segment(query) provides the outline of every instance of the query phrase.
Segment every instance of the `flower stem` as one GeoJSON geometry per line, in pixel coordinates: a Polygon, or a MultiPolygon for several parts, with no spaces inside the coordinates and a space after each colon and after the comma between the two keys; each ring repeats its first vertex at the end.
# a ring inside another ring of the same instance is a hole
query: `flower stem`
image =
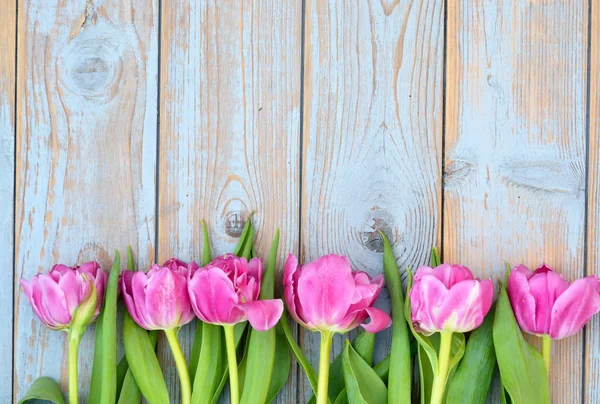
{"type": "Polygon", "coordinates": [[[68,359],[69,365],[68,369],[69,377],[69,404],[78,404],[78,352],[80,341],[79,337],[70,333],[68,340],[68,359]]]}
{"type": "Polygon", "coordinates": [[[551,353],[551,349],[552,341],[549,335],[542,335],[542,354],[545,364],[548,376],[549,378],[550,373],[551,353]]]}
{"type": "Polygon", "coordinates": [[[452,340],[452,331],[440,331],[441,337],[440,348],[438,358],[438,367],[435,375],[433,388],[432,389],[431,404],[441,404],[443,401],[446,382],[448,374],[448,369],[449,365],[452,340]]]}
{"type": "Polygon", "coordinates": [[[185,357],[183,353],[177,336],[177,332],[175,328],[164,330],[174,358],[180,381],[181,389],[181,400],[182,404],[190,404],[191,400],[191,386],[188,368],[185,357]]]}
{"type": "Polygon", "coordinates": [[[333,332],[327,331],[321,331],[320,351],[319,362],[318,380],[317,397],[317,404],[328,404],[328,388],[329,378],[330,356],[331,345],[332,345],[333,332]]]}
{"type": "Polygon", "coordinates": [[[239,393],[238,370],[237,362],[235,341],[234,336],[234,326],[228,325],[224,325],[226,347],[228,360],[229,371],[230,393],[230,404],[239,404],[239,393]]]}

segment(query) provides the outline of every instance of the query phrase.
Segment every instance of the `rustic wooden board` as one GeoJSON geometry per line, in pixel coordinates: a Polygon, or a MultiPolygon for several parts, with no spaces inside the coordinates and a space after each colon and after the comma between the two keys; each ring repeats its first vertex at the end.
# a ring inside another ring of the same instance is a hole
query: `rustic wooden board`
{"type": "Polygon", "coordinates": [[[13,330],[13,291],[8,280],[13,278],[14,248],[13,242],[14,230],[14,146],[15,128],[14,124],[15,104],[16,21],[17,23],[16,0],[0,0],[0,66],[0,234],[0,257],[2,257],[2,265],[0,271],[0,278],[5,279],[3,291],[0,295],[0,310],[3,314],[0,318],[0,362],[4,364],[0,369],[0,402],[8,403],[12,401],[12,394],[13,330]]]}
{"type": "MultiPolygon", "coordinates": [[[[39,271],[46,271],[56,262],[73,264],[95,259],[107,270],[111,264],[115,247],[124,253],[130,244],[144,266],[154,258],[155,222],[155,183],[158,49],[157,36],[157,0],[133,1],[104,1],[97,5],[91,0],[61,2],[41,0],[27,0],[19,3],[17,125],[16,268],[15,285],[21,277],[29,278],[39,271]]],[[[35,378],[42,375],[55,377],[65,388],[67,380],[66,334],[48,330],[35,318],[27,300],[16,293],[15,376],[15,397],[20,398],[35,378]]],[[[93,326],[82,342],[80,366],[81,396],[87,395],[91,369],[93,326]]]]}
{"type": "MultiPolygon", "coordinates": [[[[183,259],[200,259],[202,242],[200,220],[205,218],[209,225],[214,255],[231,251],[241,232],[244,222],[251,211],[256,210],[253,220],[258,233],[256,240],[258,254],[265,259],[277,225],[281,228],[280,259],[289,251],[297,252],[299,219],[300,112],[301,2],[282,2],[271,0],[239,3],[179,0],[163,0],[162,15],[160,154],[159,171],[159,262],[173,256],[183,259]]],[[[171,355],[164,341],[160,344],[160,359],[166,365],[166,377],[174,402],[179,402],[179,384],[171,355]]],[[[281,397],[281,402],[296,402],[296,364],[281,397]]],[[[191,324],[179,333],[184,350],[189,353],[193,339],[191,324]]]]}
{"type": "MultiPolygon", "coordinates": [[[[431,247],[440,240],[441,192],[443,40],[444,12],[443,3],[438,1],[388,2],[336,2],[308,0],[306,4],[305,90],[302,207],[302,259],[307,261],[329,253],[346,254],[356,269],[364,270],[373,275],[382,273],[382,246],[376,230],[383,229],[392,240],[400,268],[428,263],[431,247]]],[[[303,332],[302,343],[314,365],[318,364],[318,334],[303,332]]],[[[378,359],[389,352],[389,331],[379,335],[376,355],[378,359]]],[[[306,400],[312,392],[303,375],[300,400],[306,400]]],[[[343,337],[335,336],[333,356],[341,350],[343,337]]],[[[389,308],[388,296],[383,292],[378,302],[380,307],[389,308]]]]}
{"type": "MultiPolygon", "coordinates": [[[[444,198],[444,260],[452,262],[461,262],[483,277],[496,279],[505,274],[504,261],[526,264],[534,268],[544,260],[569,280],[582,276],[584,265],[585,196],[586,182],[586,129],[587,3],[478,1],[453,0],[448,2],[447,35],[446,111],[444,198]]],[[[580,335],[554,343],[551,386],[553,401],[559,403],[581,402],[582,386],[582,339],[580,335]]]]}
{"type": "MultiPolygon", "coordinates": [[[[589,130],[588,197],[587,201],[588,205],[587,227],[588,231],[587,246],[587,275],[600,275],[600,188],[600,69],[598,62],[600,55],[600,8],[594,5],[591,9],[590,45],[589,76],[589,130]]],[[[586,328],[585,333],[586,337],[584,351],[585,369],[584,402],[591,404],[600,402],[600,316],[596,315],[586,328]]]]}

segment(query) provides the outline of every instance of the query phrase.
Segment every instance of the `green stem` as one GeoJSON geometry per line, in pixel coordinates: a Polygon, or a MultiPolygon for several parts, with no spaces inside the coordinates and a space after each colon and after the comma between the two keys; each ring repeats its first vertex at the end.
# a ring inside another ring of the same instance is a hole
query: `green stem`
{"type": "Polygon", "coordinates": [[[328,404],[328,389],[329,379],[330,357],[330,352],[334,333],[329,331],[321,331],[320,349],[318,378],[317,399],[317,404],[328,404]]]}
{"type": "Polygon", "coordinates": [[[552,341],[549,335],[542,335],[542,354],[545,364],[547,370],[548,376],[549,378],[550,373],[551,353],[551,349],[552,341]]]}
{"type": "Polygon", "coordinates": [[[230,394],[230,404],[239,404],[239,393],[238,370],[237,361],[235,340],[234,335],[234,326],[224,325],[226,347],[228,360],[229,370],[230,394]]]}
{"type": "Polygon", "coordinates": [[[190,404],[191,400],[191,386],[189,373],[187,363],[179,342],[176,329],[172,329],[164,330],[173,355],[180,379],[182,404],[190,404]]]}
{"type": "Polygon", "coordinates": [[[78,351],[80,342],[80,338],[70,333],[69,336],[68,348],[69,374],[69,404],[78,404],[78,351]]]}
{"type": "Polygon", "coordinates": [[[441,334],[440,348],[438,358],[438,367],[435,375],[433,388],[432,389],[431,404],[441,404],[443,401],[445,388],[448,372],[452,339],[452,331],[443,331],[439,333],[441,334]]]}

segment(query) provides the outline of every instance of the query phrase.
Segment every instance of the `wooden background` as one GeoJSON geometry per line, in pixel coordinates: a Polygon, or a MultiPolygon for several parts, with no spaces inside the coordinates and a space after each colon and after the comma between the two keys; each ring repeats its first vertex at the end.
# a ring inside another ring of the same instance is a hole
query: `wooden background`
{"type": "MultiPolygon", "coordinates": [[[[427,263],[431,245],[440,245],[445,260],[464,263],[480,276],[496,278],[504,273],[504,260],[536,266],[544,260],[570,280],[599,271],[600,105],[599,98],[600,0],[383,0],[359,1],[293,0],[217,1],[199,0],[0,0],[0,275],[6,279],[0,297],[0,402],[16,402],[39,375],[53,376],[66,386],[66,335],[43,328],[19,290],[18,279],[49,269],[56,261],[70,264],[95,259],[108,270],[115,247],[122,252],[131,244],[142,267],[174,255],[186,260],[200,257],[200,218],[208,219],[215,253],[227,252],[236,241],[248,213],[255,210],[259,255],[265,256],[276,226],[282,227],[281,260],[289,250],[308,260],[329,252],[347,254],[356,268],[380,274],[382,255],[376,229],[382,228],[391,236],[400,267],[427,263]]],[[[583,332],[553,345],[552,400],[557,403],[600,403],[600,316],[583,332]]],[[[304,402],[311,394],[306,380],[295,364],[279,403],[304,402]]],[[[166,344],[160,341],[160,357],[175,402],[179,401],[177,376],[166,344]]],[[[82,344],[81,381],[86,385],[91,374],[91,331],[82,344]]],[[[316,335],[298,330],[299,341],[315,361],[318,347],[316,335]]],[[[380,359],[389,348],[389,332],[379,336],[377,354],[380,359]]],[[[184,348],[190,351],[190,325],[183,332],[184,348]]],[[[389,307],[386,296],[380,297],[380,307],[389,307]]],[[[342,338],[333,344],[339,352],[342,338]]]]}

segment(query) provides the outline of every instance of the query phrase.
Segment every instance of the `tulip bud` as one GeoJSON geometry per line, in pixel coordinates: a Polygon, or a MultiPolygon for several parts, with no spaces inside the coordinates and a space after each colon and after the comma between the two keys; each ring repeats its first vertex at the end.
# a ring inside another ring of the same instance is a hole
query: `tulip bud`
{"type": "Polygon", "coordinates": [[[82,276],[84,281],[88,283],[89,293],[81,302],[74,311],[70,327],[70,336],[79,339],[82,337],[88,325],[93,318],[97,306],[98,294],[93,282],[93,281],[84,274],[82,276]]]}
{"type": "Polygon", "coordinates": [[[373,333],[383,330],[391,325],[391,319],[388,314],[379,309],[372,307],[376,300],[384,284],[383,276],[379,275],[372,279],[364,272],[353,271],[346,257],[331,254],[320,258],[303,266],[298,265],[298,259],[290,253],[285,264],[284,281],[284,296],[287,308],[294,319],[305,327],[313,331],[329,331],[337,333],[344,333],[360,325],[366,330],[373,333]],[[372,318],[368,324],[362,324],[368,317],[372,318]]]}
{"type": "Polygon", "coordinates": [[[513,311],[521,329],[527,333],[539,335],[547,335],[552,339],[559,339],[568,337],[580,331],[595,313],[600,312],[600,280],[594,275],[579,279],[570,284],[548,266],[544,264],[532,272],[524,265],[517,265],[510,274],[507,289],[513,311]]]}
{"type": "Polygon", "coordinates": [[[262,331],[272,328],[279,320],[283,311],[283,302],[279,299],[258,300],[260,292],[262,273],[262,263],[258,258],[254,258],[249,261],[231,254],[226,254],[215,259],[208,265],[190,273],[189,276],[188,289],[192,307],[197,316],[204,322],[222,325],[234,325],[247,319],[254,329],[262,331]]]}
{"type": "Polygon", "coordinates": [[[59,264],[54,266],[48,274],[37,274],[29,281],[21,279],[20,284],[36,315],[47,326],[56,330],[64,330],[70,327],[76,308],[81,304],[83,300],[89,297],[93,286],[96,290],[97,296],[95,307],[88,322],[95,321],[102,306],[107,276],[100,268],[96,262],[89,262],[73,268],[59,264]]]}
{"type": "Polygon", "coordinates": [[[129,313],[136,323],[141,327],[148,330],[169,330],[189,323],[194,317],[187,291],[187,278],[189,270],[197,268],[197,264],[193,262],[189,264],[173,258],[167,261],[161,266],[154,264],[147,273],[129,271],[124,271],[120,280],[121,291],[129,313]]]}
{"type": "Polygon", "coordinates": [[[464,333],[473,330],[479,326],[490,309],[492,303],[494,292],[492,281],[475,279],[469,269],[461,265],[443,264],[434,268],[423,266],[417,269],[412,287],[409,293],[412,313],[412,321],[416,330],[428,335],[437,332],[447,331],[464,333]]]}

